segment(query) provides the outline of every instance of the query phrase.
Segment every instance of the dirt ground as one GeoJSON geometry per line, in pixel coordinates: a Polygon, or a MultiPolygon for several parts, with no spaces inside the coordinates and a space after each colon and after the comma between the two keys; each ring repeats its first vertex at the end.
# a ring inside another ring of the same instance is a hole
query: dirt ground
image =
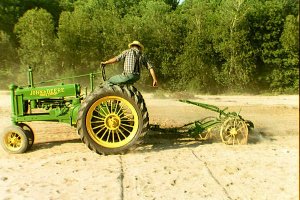
{"type": "MultiPolygon", "coordinates": [[[[254,122],[255,130],[250,135],[248,145],[227,146],[216,139],[209,142],[203,142],[170,133],[162,133],[150,131],[145,138],[145,143],[139,146],[135,150],[124,155],[100,156],[90,151],[80,140],[75,129],[66,124],[37,122],[29,123],[35,133],[35,141],[32,150],[24,154],[16,155],[8,154],[0,148],[0,199],[80,199],[129,200],[152,199],[161,200],[176,199],[180,200],[187,199],[191,200],[206,199],[281,199],[299,199],[299,96],[199,96],[193,101],[204,102],[214,104],[223,108],[228,106],[230,111],[240,111],[243,117],[254,122]]],[[[164,127],[174,127],[215,114],[195,106],[181,103],[171,98],[156,98],[149,94],[144,95],[148,107],[151,124],[158,124],[164,127]]],[[[10,125],[10,97],[2,91],[0,95],[0,128],[10,125]]]]}

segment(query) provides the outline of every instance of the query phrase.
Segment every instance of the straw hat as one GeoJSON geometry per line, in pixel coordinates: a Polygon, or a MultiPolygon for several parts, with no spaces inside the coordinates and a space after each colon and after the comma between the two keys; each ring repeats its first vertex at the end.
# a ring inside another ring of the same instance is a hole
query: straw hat
{"type": "Polygon", "coordinates": [[[140,47],[143,52],[144,46],[138,41],[134,41],[127,46],[130,48],[131,48],[131,46],[135,45],[140,47]]]}

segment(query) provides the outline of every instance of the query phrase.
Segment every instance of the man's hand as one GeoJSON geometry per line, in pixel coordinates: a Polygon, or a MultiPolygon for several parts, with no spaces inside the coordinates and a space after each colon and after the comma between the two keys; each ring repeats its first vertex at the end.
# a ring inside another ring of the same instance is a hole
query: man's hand
{"type": "Polygon", "coordinates": [[[157,80],[153,80],[153,85],[151,86],[155,87],[159,87],[158,86],[157,80]]]}
{"type": "Polygon", "coordinates": [[[153,79],[153,84],[152,85],[153,87],[157,87],[158,84],[155,72],[154,72],[153,68],[150,68],[150,73],[153,79]]]}

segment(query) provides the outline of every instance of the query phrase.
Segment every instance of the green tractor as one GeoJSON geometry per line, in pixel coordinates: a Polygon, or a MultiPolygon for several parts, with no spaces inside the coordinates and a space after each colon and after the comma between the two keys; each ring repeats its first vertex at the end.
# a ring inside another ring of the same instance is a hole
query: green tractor
{"type": "MultiPolygon", "coordinates": [[[[115,85],[111,86],[104,84],[94,89],[94,81],[95,75],[100,73],[93,73],[70,78],[89,76],[91,92],[83,94],[81,92],[81,86],[78,84],[65,84],[50,86],[36,87],[36,85],[46,82],[35,84],[33,80],[33,76],[32,69],[28,69],[28,86],[23,87],[14,85],[10,85],[12,113],[12,121],[13,125],[6,128],[0,134],[0,143],[4,150],[10,153],[23,153],[30,149],[34,142],[34,134],[31,128],[24,122],[41,121],[53,121],[67,123],[77,128],[78,133],[82,141],[91,150],[99,154],[115,154],[124,153],[138,144],[149,128],[149,118],[146,105],[142,95],[133,85],[115,85]]],[[[103,80],[106,72],[102,71],[103,80]]]]}
{"type": "MultiPolygon", "coordinates": [[[[225,144],[233,145],[238,144],[247,144],[248,138],[248,130],[254,128],[254,124],[250,121],[243,118],[239,113],[233,112],[226,112],[227,108],[221,109],[213,105],[185,100],[179,100],[182,102],[198,106],[218,113],[218,117],[208,117],[185,125],[181,127],[168,129],[159,127],[159,125],[149,125],[149,117],[146,105],[142,95],[133,85],[109,85],[104,83],[95,89],[94,84],[95,75],[100,73],[94,73],[61,79],[52,80],[34,84],[32,70],[28,69],[28,86],[23,87],[12,85],[10,86],[12,111],[12,121],[13,125],[5,129],[0,134],[0,144],[8,153],[23,153],[30,149],[34,142],[34,134],[32,130],[25,122],[40,121],[52,121],[68,123],[72,126],[76,127],[82,141],[91,150],[99,154],[118,154],[123,153],[131,149],[138,144],[149,129],[154,131],[183,133],[201,140],[207,140],[215,133],[219,132],[222,140],[225,144]],[[66,79],[83,77],[89,75],[91,92],[87,95],[87,89],[83,95],[80,84],[63,84],[52,86],[36,87],[36,85],[58,81],[66,79]]],[[[102,77],[105,82],[105,75],[104,66],[102,66],[102,77]]]]}

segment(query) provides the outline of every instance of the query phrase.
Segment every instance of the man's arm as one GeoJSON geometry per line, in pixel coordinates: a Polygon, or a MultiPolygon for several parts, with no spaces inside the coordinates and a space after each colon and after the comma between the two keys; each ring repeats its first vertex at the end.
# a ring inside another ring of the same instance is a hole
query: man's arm
{"type": "Polygon", "coordinates": [[[119,55],[104,62],[102,62],[100,63],[105,65],[108,64],[112,64],[120,61],[121,60],[125,59],[126,55],[128,52],[128,50],[123,51],[120,55],[119,55]]]}
{"type": "Polygon", "coordinates": [[[151,75],[153,80],[153,84],[152,85],[153,87],[157,87],[158,83],[157,78],[155,72],[153,68],[153,66],[145,56],[143,56],[143,61],[145,66],[149,71],[151,75]]]}
{"type": "Polygon", "coordinates": [[[104,65],[108,64],[112,64],[117,62],[117,58],[115,57],[113,58],[112,58],[104,62],[101,62],[101,64],[106,64],[104,65]]]}
{"type": "Polygon", "coordinates": [[[153,80],[153,85],[151,86],[156,87],[157,87],[158,84],[155,72],[153,68],[150,68],[149,70],[153,80]]]}

